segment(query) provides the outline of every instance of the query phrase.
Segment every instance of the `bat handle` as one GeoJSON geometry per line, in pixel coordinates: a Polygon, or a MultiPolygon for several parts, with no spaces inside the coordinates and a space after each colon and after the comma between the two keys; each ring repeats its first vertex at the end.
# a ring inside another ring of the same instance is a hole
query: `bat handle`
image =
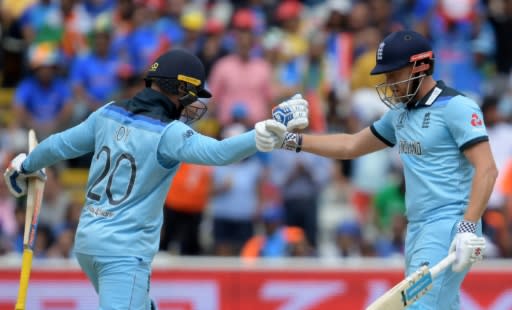
{"type": "Polygon", "coordinates": [[[438,274],[449,266],[455,261],[456,257],[456,255],[454,251],[453,253],[451,253],[442,260],[437,264],[430,269],[431,276],[434,278],[438,274]]]}
{"type": "Polygon", "coordinates": [[[18,297],[15,307],[15,310],[25,310],[26,300],[31,269],[33,253],[31,249],[27,248],[23,250],[22,263],[19,288],[18,297]]]}

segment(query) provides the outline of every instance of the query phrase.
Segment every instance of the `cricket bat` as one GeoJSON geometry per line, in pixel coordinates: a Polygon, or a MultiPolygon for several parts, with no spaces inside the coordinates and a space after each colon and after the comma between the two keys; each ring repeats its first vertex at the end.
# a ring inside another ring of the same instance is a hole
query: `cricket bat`
{"type": "MultiPolygon", "coordinates": [[[[26,204],[26,212],[23,243],[24,247],[23,253],[19,287],[15,310],[25,310],[28,286],[32,265],[33,250],[35,237],[37,228],[42,201],[45,182],[44,182],[37,178],[29,178],[28,182],[26,204]]],[[[37,146],[38,142],[36,138],[35,132],[31,129],[28,134],[29,153],[37,146]]]]}
{"type": "Polygon", "coordinates": [[[442,271],[452,264],[456,258],[455,253],[451,253],[437,264],[430,269],[425,265],[393,287],[371,304],[366,310],[398,310],[405,309],[427,293],[432,287],[433,279],[442,271]]]}

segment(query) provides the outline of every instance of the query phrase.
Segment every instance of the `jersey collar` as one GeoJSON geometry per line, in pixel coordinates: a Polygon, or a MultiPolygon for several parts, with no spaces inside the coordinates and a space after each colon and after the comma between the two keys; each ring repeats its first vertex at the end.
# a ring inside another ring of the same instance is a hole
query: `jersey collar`
{"type": "Polygon", "coordinates": [[[446,88],[446,86],[443,81],[439,80],[441,81],[437,81],[435,86],[422,98],[418,101],[416,103],[412,108],[420,108],[427,107],[431,106],[446,88]]]}
{"type": "Polygon", "coordinates": [[[150,88],[145,88],[135,95],[134,100],[139,106],[141,108],[146,110],[151,111],[155,114],[160,114],[161,119],[174,120],[179,119],[181,112],[176,107],[174,103],[166,96],[160,92],[150,88]]]}

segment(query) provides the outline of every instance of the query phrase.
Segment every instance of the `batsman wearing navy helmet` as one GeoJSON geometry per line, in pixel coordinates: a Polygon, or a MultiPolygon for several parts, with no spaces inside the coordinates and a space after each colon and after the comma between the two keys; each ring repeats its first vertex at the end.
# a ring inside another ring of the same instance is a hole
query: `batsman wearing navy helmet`
{"type": "MultiPolygon", "coordinates": [[[[381,42],[376,54],[376,65],[370,74],[384,74],[385,82],[376,86],[380,98],[390,109],[378,120],[368,127],[355,134],[299,135],[300,150],[338,159],[350,159],[389,147],[396,147],[402,161],[406,186],[406,214],[408,221],[405,249],[406,273],[410,274],[420,268],[426,262],[432,266],[454,251],[457,258],[454,264],[435,278],[432,290],[412,305],[409,309],[453,310],[459,308],[459,288],[471,265],[482,258],[485,247],[485,240],[481,235],[481,218],[497,176],[497,169],[489,146],[487,134],[480,108],[474,101],[432,77],[435,59],[429,40],[418,33],[407,30],[391,33],[381,42]]],[[[280,136],[285,136],[289,134],[282,124],[271,121],[265,121],[266,128],[280,136]]]]}
{"type": "MultiPolygon", "coordinates": [[[[160,232],[163,219],[163,204],[171,182],[181,162],[209,165],[227,165],[254,154],[258,151],[269,152],[277,142],[284,147],[297,144],[297,134],[292,135],[286,140],[279,140],[278,136],[268,130],[263,122],[257,123],[254,130],[220,141],[200,134],[187,125],[203,116],[207,106],[199,98],[210,98],[211,94],[205,88],[205,74],[203,66],[197,57],[183,50],[177,49],[162,54],[150,67],[145,78],[146,87],[130,99],[111,102],[94,112],[81,124],[43,140],[29,155],[20,154],[13,159],[4,175],[9,190],[17,197],[25,196],[27,189],[27,178],[34,177],[44,178],[41,169],[62,160],[73,158],[93,152],[84,204],[75,236],[74,254],[99,296],[99,310],[142,310],[157,309],[149,296],[149,287],[152,261],[159,247],[160,232]]],[[[299,94],[275,107],[273,117],[287,124],[286,128],[291,131],[308,126],[308,104],[299,94]]]]}
{"type": "Polygon", "coordinates": [[[176,105],[175,116],[181,117],[184,122],[189,124],[199,119],[206,113],[207,109],[206,104],[198,98],[211,98],[210,92],[205,89],[205,71],[203,65],[197,57],[181,49],[176,49],[162,55],[151,65],[145,78],[145,83],[147,88],[151,88],[153,83],[157,85],[159,90],[167,96],[176,96],[177,106],[176,105]]]}
{"type": "Polygon", "coordinates": [[[404,74],[400,76],[400,79],[389,79],[385,82],[376,86],[377,91],[380,98],[391,110],[400,106],[411,107],[420,99],[420,90],[425,79],[431,82],[430,85],[425,85],[424,89],[431,88],[433,81],[426,77],[432,77],[434,66],[434,55],[432,49],[428,40],[416,32],[410,31],[394,32],[384,39],[379,45],[376,56],[376,65],[371,72],[372,75],[383,74],[389,74],[398,75],[402,68],[404,74]]]}

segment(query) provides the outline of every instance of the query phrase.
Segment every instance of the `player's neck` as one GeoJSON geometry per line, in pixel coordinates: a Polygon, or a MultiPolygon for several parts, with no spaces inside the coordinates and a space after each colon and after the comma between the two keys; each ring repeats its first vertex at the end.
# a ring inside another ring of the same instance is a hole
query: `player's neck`
{"type": "Polygon", "coordinates": [[[417,96],[416,98],[422,98],[428,94],[436,85],[436,81],[431,77],[433,76],[426,76],[424,79],[417,96]]]}

